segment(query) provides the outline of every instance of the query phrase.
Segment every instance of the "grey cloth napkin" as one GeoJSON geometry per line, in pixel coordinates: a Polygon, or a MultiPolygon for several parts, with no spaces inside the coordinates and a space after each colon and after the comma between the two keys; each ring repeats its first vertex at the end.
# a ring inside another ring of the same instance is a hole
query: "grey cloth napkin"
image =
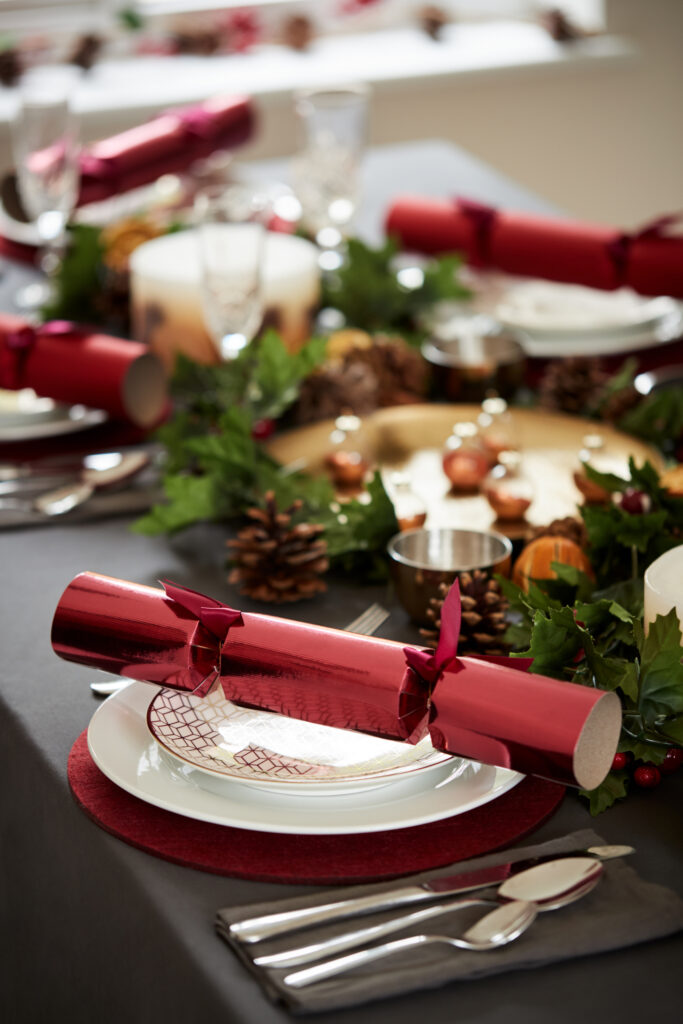
{"type": "MultiPolygon", "coordinates": [[[[247,946],[234,941],[228,930],[231,923],[264,914],[282,911],[380,891],[470,869],[514,862],[527,858],[563,853],[605,843],[593,830],[582,830],[546,843],[503,851],[441,869],[381,884],[350,887],[282,901],[221,909],[215,918],[217,931],[251,970],[273,1000],[285,1003],[296,1014],[353,1006],[412,991],[439,987],[453,981],[469,980],[516,969],[524,969],[628,946],[675,933],[683,928],[683,902],[673,891],[641,879],[626,860],[616,859],[604,863],[604,875],[596,888],[576,903],[556,911],[541,913],[528,931],[511,944],[487,952],[473,952],[434,945],[401,953],[305,988],[293,989],[283,986],[282,978],[297,968],[274,970],[254,967],[253,957],[311,943],[343,932],[362,923],[377,923],[394,915],[390,912],[349,919],[247,946]]],[[[428,924],[389,936],[384,942],[408,934],[430,933],[457,936],[491,907],[478,907],[446,915],[428,924]]]]}

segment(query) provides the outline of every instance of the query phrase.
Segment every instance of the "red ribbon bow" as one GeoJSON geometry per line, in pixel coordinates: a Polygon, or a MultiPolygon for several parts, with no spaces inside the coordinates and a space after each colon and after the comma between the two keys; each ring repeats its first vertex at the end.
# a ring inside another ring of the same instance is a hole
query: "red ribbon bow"
{"type": "Polygon", "coordinates": [[[24,379],[27,360],[35,344],[43,337],[66,334],[82,337],[83,331],[70,321],[49,321],[37,327],[27,324],[12,330],[0,331],[0,387],[10,390],[18,390],[28,385],[24,379]]]}
{"type": "Polygon", "coordinates": [[[683,218],[683,211],[672,214],[664,215],[649,222],[639,229],[630,233],[624,232],[608,243],[607,248],[609,254],[613,261],[618,277],[622,283],[625,279],[631,246],[636,242],[642,240],[665,237],[669,228],[681,222],[683,218]]]}
{"type": "Polygon", "coordinates": [[[195,696],[205,697],[221,673],[221,650],[231,627],[243,625],[243,620],[240,612],[198,592],[166,581],[160,581],[169,599],[191,613],[217,640],[216,663],[212,672],[192,691],[195,696]]]}
{"type": "Polygon", "coordinates": [[[179,119],[189,139],[197,138],[202,141],[211,138],[215,131],[214,118],[204,107],[200,106],[177,109],[168,112],[179,119]]]}
{"type": "Polygon", "coordinates": [[[474,226],[475,240],[474,248],[470,255],[470,262],[480,266],[486,266],[489,261],[488,255],[490,234],[492,226],[498,214],[497,210],[492,206],[464,198],[457,198],[456,204],[461,213],[469,219],[474,226]]]}
{"type": "Polygon", "coordinates": [[[428,649],[420,649],[405,646],[404,651],[407,663],[428,686],[431,694],[446,668],[452,665],[457,659],[457,650],[461,620],[461,606],[458,582],[456,578],[445,599],[441,612],[441,627],[438,645],[435,652],[428,649]]]}

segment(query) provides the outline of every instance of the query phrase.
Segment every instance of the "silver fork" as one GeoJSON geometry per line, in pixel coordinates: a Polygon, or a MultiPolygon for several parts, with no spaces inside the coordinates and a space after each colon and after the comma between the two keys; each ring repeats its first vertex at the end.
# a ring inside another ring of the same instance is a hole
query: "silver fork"
{"type": "Polygon", "coordinates": [[[368,636],[373,635],[376,631],[390,615],[389,611],[377,603],[373,603],[363,613],[344,627],[344,631],[368,636]]]}
{"type": "MultiPolygon", "coordinates": [[[[370,636],[374,634],[379,627],[389,616],[390,612],[378,603],[373,603],[363,613],[344,627],[344,631],[370,636]]],[[[106,697],[118,692],[130,684],[133,680],[117,678],[112,680],[91,682],[90,687],[94,695],[100,697],[106,697]]]]}

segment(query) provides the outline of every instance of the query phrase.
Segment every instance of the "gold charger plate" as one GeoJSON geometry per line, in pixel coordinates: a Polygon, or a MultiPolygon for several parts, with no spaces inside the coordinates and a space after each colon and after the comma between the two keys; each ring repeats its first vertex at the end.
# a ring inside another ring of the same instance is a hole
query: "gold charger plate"
{"type": "MultiPolygon", "coordinates": [[[[480,406],[467,404],[416,404],[380,409],[363,420],[363,440],[369,455],[385,476],[398,469],[409,473],[413,491],[422,498],[428,510],[427,526],[496,530],[514,539],[524,535],[528,528],[523,524],[500,523],[483,495],[456,496],[450,490],[450,483],[443,472],[441,459],[445,442],[456,422],[475,421],[481,410],[480,406]]],[[[513,427],[522,456],[524,469],[535,484],[535,497],[527,513],[527,524],[544,525],[555,519],[575,514],[582,497],[573,481],[573,471],[579,467],[579,455],[586,434],[599,434],[604,440],[604,451],[600,451],[600,469],[625,476],[630,455],[640,464],[648,460],[659,470],[664,468],[663,459],[654,448],[607,425],[567,415],[534,409],[510,409],[513,427]]],[[[324,460],[332,448],[330,437],[335,423],[329,420],[289,431],[270,440],[267,447],[270,453],[283,464],[295,463],[313,475],[325,473],[324,460]]]]}

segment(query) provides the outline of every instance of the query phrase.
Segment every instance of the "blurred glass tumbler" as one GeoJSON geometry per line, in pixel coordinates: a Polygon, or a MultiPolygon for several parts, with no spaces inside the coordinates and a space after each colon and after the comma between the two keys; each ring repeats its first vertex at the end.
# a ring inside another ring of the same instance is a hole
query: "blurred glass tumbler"
{"type": "Polygon", "coordinates": [[[350,227],[358,205],[360,190],[360,164],[365,141],[368,98],[368,89],[364,84],[350,87],[303,91],[297,94],[295,106],[302,132],[302,146],[292,162],[293,186],[301,204],[304,223],[324,248],[333,249],[350,227]]]}
{"type": "MultiPolygon", "coordinates": [[[[78,144],[78,125],[72,107],[72,97],[77,78],[76,68],[55,65],[37,67],[26,72],[22,77],[17,93],[18,101],[11,129],[12,147],[18,191],[23,207],[36,228],[42,247],[40,266],[46,274],[54,274],[59,265],[58,249],[63,240],[68,220],[76,204],[80,180],[78,144]]],[[[28,285],[16,296],[19,306],[35,308],[48,300],[50,290],[47,284],[28,285]]]]}
{"type": "Polygon", "coordinates": [[[524,382],[525,360],[523,351],[515,340],[504,334],[470,335],[449,339],[434,336],[423,342],[421,352],[430,367],[433,387],[436,396],[459,402],[479,403],[493,392],[510,399],[524,382]]]}
{"type": "Polygon", "coordinates": [[[391,575],[399,601],[414,621],[424,625],[431,625],[427,613],[431,599],[440,597],[439,588],[442,583],[451,585],[459,573],[478,569],[505,574],[509,569],[512,545],[508,538],[493,532],[443,528],[439,529],[416,529],[395,535],[387,544],[391,575]]]}
{"type": "Polygon", "coordinates": [[[263,268],[266,233],[267,199],[247,185],[209,187],[198,194],[195,204],[200,254],[202,307],[207,327],[223,360],[234,359],[254,337],[262,322],[264,309],[263,290],[263,268]]]}

